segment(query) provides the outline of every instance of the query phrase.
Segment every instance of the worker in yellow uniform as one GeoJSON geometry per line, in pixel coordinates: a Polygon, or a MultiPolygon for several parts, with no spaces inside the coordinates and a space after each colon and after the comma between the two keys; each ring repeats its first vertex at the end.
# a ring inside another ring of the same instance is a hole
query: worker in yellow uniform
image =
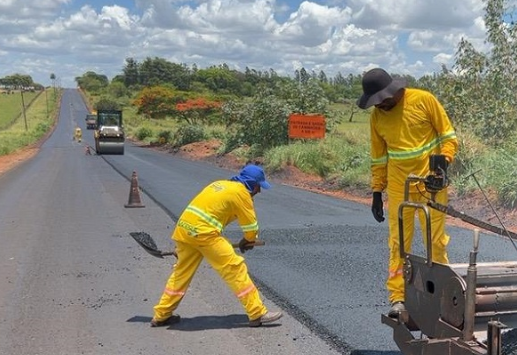
{"type": "Polygon", "coordinates": [[[213,182],[207,186],[193,199],[182,213],[172,234],[172,238],[175,242],[178,259],[159,302],[154,308],[154,314],[151,324],[152,328],[167,325],[180,321],[179,315],[173,314],[186,293],[191,281],[203,258],[212,266],[240,301],[248,316],[249,326],[255,327],[278,320],[282,317],[282,312],[270,312],[264,305],[257,289],[250,277],[243,257],[237,254],[230,243],[222,234],[225,227],[236,219],[244,233],[238,245],[242,253],[253,248],[252,243],[258,238],[258,224],[252,198],[263,189],[267,189],[271,186],[266,180],[264,170],[259,166],[250,163],[242,169],[239,174],[228,180],[221,180],[213,182]]]}
{"type": "Polygon", "coordinates": [[[76,127],[74,131],[74,137],[77,142],[81,142],[82,140],[82,131],[80,127],[76,127]]]}
{"type": "MultiPolygon", "coordinates": [[[[405,309],[404,301],[403,259],[400,254],[398,215],[399,206],[404,200],[404,189],[408,175],[428,176],[430,172],[429,156],[433,154],[444,155],[448,166],[453,160],[458,148],[458,144],[455,131],[444,109],[438,100],[430,92],[412,88],[406,88],[406,80],[393,78],[382,68],[375,68],[365,73],[362,80],[363,94],[356,103],[362,110],[374,106],[370,116],[371,136],[371,187],[373,192],[372,213],[378,222],[384,221],[384,216],[382,192],[387,191],[389,230],[389,265],[387,285],[391,307],[388,313],[389,317],[396,317],[405,309]]],[[[439,263],[448,264],[447,246],[450,238],[445,231],[445,213],[430,209],[432,260],[439,263]]],[[[415,210],[406,207],[403,211],[404,242],[405,252],[410,252],[413,237],[415,210]]],[[[431,198],[422,181],[410,184],[409,201],[424,204],[431,198]]],[[[435,201],[445,206],[448,201],[448,191],[444,188],[436,193],[435,201]]],[[[422,233],[425,237],[425,217],[423,211],[418,211],[422,233]]]]}

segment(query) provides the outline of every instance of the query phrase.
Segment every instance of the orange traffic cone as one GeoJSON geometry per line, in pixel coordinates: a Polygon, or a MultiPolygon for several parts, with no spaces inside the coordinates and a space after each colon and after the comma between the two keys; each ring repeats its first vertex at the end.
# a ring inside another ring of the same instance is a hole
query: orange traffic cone
{"type": "Polygon", "coordinates": [[[144,207],[146,206],[142,204],[138,185],[138,180],[136,172],[132,172],[131,184],[130,193],[129,195],[128,204],[124,204],[126,208],[135,208],[144,207]]]}

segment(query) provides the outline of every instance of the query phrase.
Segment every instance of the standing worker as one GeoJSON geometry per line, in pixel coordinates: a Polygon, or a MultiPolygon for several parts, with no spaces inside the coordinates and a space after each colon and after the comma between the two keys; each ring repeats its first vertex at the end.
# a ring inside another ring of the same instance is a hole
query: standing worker
{"type": "Polygon", "coordinates": [[[252,197],[260,192],[261,188],[269,189],[270,185],[266,180],[264,170],[257,165],[249,164],[242,169],[239,174],[228,180],[215,181],[203,189],[190,203],[181,215],[171,237],[175,242],[178,259],[159,302],[154,308],[154,316],[151,322],[151,327],[157,327],[179,322],[180,316],[173,313],[179,305],[189,286],[191,281],[203,258],[214,268],[240,301],[248,316],[250,327],[258,327],[265,323],[270,323],[282,318],[282,312],[268,312],[261,299],[258,290],[250,278],[244,258],[236,253],[228,240],[221,234],[224,228],[236,219],[244,234],[239,243],[239,248],[242,253],[253,248],[252,243],[258,238],[258,225],[252,197]]]}
{"type": "MultiPolygon", "coordinates": [[[[386,284],[391,307],[387,315],[395,318],[405,309],[404,302],[403,260],[400,255],[399,242],[398,210],[400,205],[404,200],[404,187],[408,175],[426,176],[430,174],[429,157],[433,154],[444,155],[448,166],[453,160],[458,148],[458,144],[455,131],[444,109],[436,97],[426,91],[407,87],[404,79],[393,79],[384,69],[376,68],[365,73],[362,80],[363,94],[356,103],[362,110],[374,106],[370,119],[371,135],[371,185],[373,193],[372,210],[373,216],[379,223],[384,221],[382,192],[386,190],[389,207],[388,219],[389,223],[389,270],[386,284]]],[[[445,232],[445,213],[430,209],[432,252],[432,261],[444,264],[448,264],[447,247],[450,238],[445,232]]],[[[413,238],[415,210],[406,207],[403,211],[404,241],[405,253],[410,252],[413,238]]],[[[430,193],[426,191],[423,182],[411,183],[408,201],[425,204],[430,198],[430,193]]],[[[447,205],[448,193],[445,187],[435,194],[435,201],[443,205],[447,205]]],[[[419,218],[422,232],[425,236],[425,217],[423,211],[419,210],[419,218]]]]}
{"type": "Polygon", "coordinates": [[[82,131],[80,127],[76,126],[75,130],[74,131],[74,139],[78,142],[80,143],[82,140],[82,131]]]}

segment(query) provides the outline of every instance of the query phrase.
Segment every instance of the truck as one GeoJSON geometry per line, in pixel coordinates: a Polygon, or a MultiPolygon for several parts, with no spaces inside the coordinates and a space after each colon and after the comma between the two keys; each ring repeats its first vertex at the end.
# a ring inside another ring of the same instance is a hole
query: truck
{"type": "Polygon", "coordinates": [[[85,119],[86,123],[86,127],[88,130],[93,129],[95,129],[97,124],[97,114],[93,113],[89,114],[87,114],[85,119]]]}
{"type": "Polygon", "coordinates": [[[98,110],[97,112],[96,127],[94,132],[95,146],[97,155],[108,154],[115,154],[124,155],[124,149],[125,135],[123,127],[122,112],[121,110],[98,110]]]}

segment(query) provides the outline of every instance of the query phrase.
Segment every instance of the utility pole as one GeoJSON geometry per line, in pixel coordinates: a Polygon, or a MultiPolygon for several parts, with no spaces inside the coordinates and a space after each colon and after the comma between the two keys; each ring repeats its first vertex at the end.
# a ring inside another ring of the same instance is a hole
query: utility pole
{"type": "Polygon", "coordinates": [[[49,118],[49,107],[48,100],[48,96],[47,92],[48,94],[47,88],[45,88],[45,92],[46,104],[46,108],[47,118],[49,118]]]}
{"type": "Polygon", "coordinates": [[[25,126],[25,130],[28,131],[27,119],[26,117],[25,106],[23,92],[24,90],[22,86],[20,93],[21,92],[22,107],[22,111],[24,119],[25,126]]]}

